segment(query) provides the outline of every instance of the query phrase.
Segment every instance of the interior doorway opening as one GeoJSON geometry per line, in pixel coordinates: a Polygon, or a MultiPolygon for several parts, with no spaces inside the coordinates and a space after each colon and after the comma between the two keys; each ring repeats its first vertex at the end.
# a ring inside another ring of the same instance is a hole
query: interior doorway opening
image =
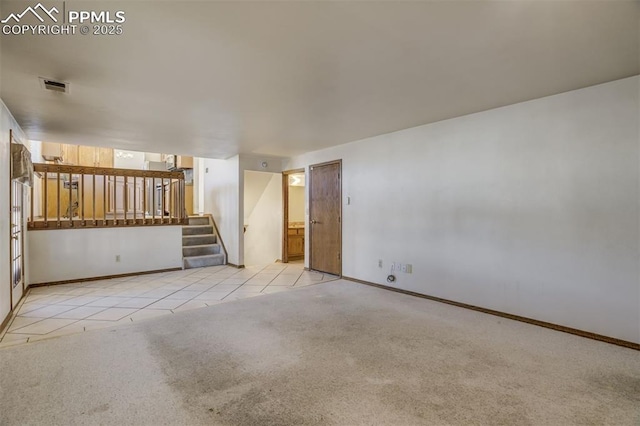
{"type": "Polygon", "coordinates": [[[280,174],[254,171],[244,171],[244,266],[250,266],[267,265],[277,261],[281,253],[282,195],[280,187],[280,174]]]}
{"type": "Polygon", "coordinates": [[[305,231],[306,209],[306,178],[304,169],[283,172],[283,249],[282,258],[283,262],[304,262],[305,256],[305,231]]]}

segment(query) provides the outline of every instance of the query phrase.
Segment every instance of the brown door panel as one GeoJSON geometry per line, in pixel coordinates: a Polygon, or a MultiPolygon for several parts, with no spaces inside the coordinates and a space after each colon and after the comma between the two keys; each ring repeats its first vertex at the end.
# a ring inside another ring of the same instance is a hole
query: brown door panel
{"type": "Polygon", "coordinates": [[[310,263],[311,269],[341,276],[341,182],[340,178],[341,168],[341,162],[333,162],[327,164],[311,166],[310,171],[310,252],[311,256],[310,263]]]}

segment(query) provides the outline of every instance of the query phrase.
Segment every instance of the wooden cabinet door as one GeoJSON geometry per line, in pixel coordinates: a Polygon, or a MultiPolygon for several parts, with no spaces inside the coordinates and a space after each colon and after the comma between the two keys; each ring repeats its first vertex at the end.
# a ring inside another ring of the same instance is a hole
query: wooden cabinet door
{"type": "Polygon", "coordinates": [[[63,159],[62,160],[64,164],[74,165],[78,165],[78,146],[76,145],[61,144],[62,150],[62,155],[63,159]]]}
{"type": "Polygon", "coordinates": [[[45,161],[54,161],[54,159],[62,157],[62,147],[60,143],[42,142],[41,155],[45,161]]]}
{"type": "Polygon", "coordinates": [[[189,156],[178,156],[176,160],[176,167],[179,169],[192,169],[193,167],[193,157],[189,156]]]}
{"type": "Polygon", "coordinates": [[[83,146],[79,146],[78,151],[78,165],[88,167],[96,167],[96,148],[94,147],[83,146]]]}
{"type": "Polygon", "coordinates": [[[97,167],[109,168],[113,168],[113,148],[96,148],[97,154],[97,167]]]}

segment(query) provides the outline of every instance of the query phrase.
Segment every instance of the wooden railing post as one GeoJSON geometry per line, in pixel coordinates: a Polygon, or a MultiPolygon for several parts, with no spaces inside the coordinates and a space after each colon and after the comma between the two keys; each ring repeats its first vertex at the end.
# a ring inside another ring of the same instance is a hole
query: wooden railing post
{"type": "Polygon", "coordinates": [[[57,180],[56,178],[57,186],[57,227],[60,228],[61,226],[61,198],[60,177],[60,171],[58,171],[57,174],[57,180]]]}
{"type": "Polygon", "coordinates": [[[114,226],[118,226],[117,211],[117,189],[116,191],[117,184],[117,180],[115,175],[112,176],[113,195],[113,199],[112,197],[113,203],[113,211],[114,219],[113,217],[114,223],[113,221],[114,226]]]}
{"type": "Polygon", "coordinates": [[[137,225],[137,208],[136,210],[137,204],[137,179],[135,175],[133,178],[133,223],[137,225]]]}
{"type": "Polygon", "coordinates": [[[165,215],[166,203],[165,178],[162,178],[162,187],[161,185],[162,191],[162,200],[161,219],[161,224],[165,224],[165,215]]]}
{"type": "Polygon", "coordinates": [[[107,201],[107,174],[103,172],[103,226],[107,226],[107,210],[108,206],[107,201]]]}
{"type": "Polygon", "coordinates": [[[85,191],[84,190],[85,188],[84,173],[81,173],[78,183],[78,193],[79,201],[78,199],[79,207],[81,210],[81,226],[86,226],[85,218],[84,195],[85,191]]]}
{"type": "Polygon", "coordinates": [[[48,226],[48,175],[46,167],[43,171],[43,184],[42,182],[43,190],[43,199],[41,203],[42,205],[41,207],[43,211],[44,227],[47,228],[48,226]]]}
{"type": "Polygon", "coordinates": [[[152,204],[153,202],[152,209],[152,224],[155,224],[156,220],[155,219],[156,213],[157,207],[156,209],[157,204],[156,195],[157,191],[156,186],[156,179],[155,176],[152,180],[152,204]]]}
{"type": "Polygon", "coordinates": [[[92,223],[94,227],[97,223],[96,218],[96,176],[94,173],[92,176],[92,214],[92,223]]]}
{"type": "Polygon", "coordinates": [[[124,225],[128,224],[127,218],[128,202],[128,189],[127,180],[128,180],[127,176],[123,176],[123,209],[124,221],[124,225]]]}
{"type": "Polygon", "coordinates": [[[69,195],[68,210],[69,222],[69,226],[72,227],[74,226],[73,221],[74,211],[75,211],[73,203],[73,176],[70,172],[69,175],[69,195]]]}
{"type": "Polygon", "coordinates": [[[186,206],[186,186],[185,179],[181,179],[181,187],[183,202],[182,210],[183,212],[183,223],[189,222],[188,221],[188,212],[186,206]]]}
{"type": "Polygon", "coordinates": [[[146,177],[143,177],[142,187],[143,191],[143,195],[142,208],[143,212],[142,213],[142,224],[146,226],[146,218],[148,209],[147,208],[147,181],[146,177]]]}

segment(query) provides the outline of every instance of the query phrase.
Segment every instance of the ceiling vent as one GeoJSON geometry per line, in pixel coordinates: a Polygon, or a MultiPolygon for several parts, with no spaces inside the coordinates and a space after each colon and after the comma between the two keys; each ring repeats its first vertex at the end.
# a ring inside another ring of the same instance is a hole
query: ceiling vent
{"type": "Polygon", "coordinates": [[[69,83],[61,82],[57,81],[40,77],[40,82],[43,89],[63,93],[68,93],[69,87],[69,83]]]}

